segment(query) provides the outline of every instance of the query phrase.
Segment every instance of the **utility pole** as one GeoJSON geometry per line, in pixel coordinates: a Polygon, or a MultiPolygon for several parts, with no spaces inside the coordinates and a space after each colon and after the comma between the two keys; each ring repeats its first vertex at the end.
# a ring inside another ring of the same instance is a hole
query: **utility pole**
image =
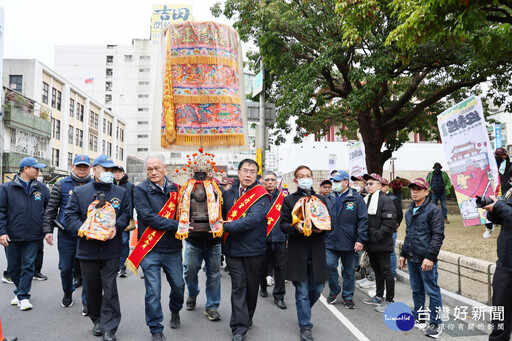
{"type": "Polygon", "coordinates": [[[256,147],[261,149],[261,159],[262,173],[265,166],[265,91],[264,70],[264,66],[263,59],[260,55],[260,72],[262,75],[262,89],[259,95],[259,146],[256,147]]]}

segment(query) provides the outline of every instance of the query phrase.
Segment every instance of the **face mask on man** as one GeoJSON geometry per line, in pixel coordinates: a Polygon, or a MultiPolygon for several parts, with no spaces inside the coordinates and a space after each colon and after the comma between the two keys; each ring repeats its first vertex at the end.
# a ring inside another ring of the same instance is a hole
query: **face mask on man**
{"type": "Polygon", "coordinates": [[[359,193],[361,191],[361,187],[359,186],[353,186],[352,188],[357,192],[359,193]]]}
{"type": "Polygon", "coordinates": [[[101,172],[100,174],[99,181],[103,183],[112,183],[114,179],[114,174],[111,172],[101,172]]]}
{"type": "Polygon", "coordinates": [[[303,178],[298,180],[298,187],[305,189],[307,189],[306,190],[311,188],[313,184],[313,179],[311,178],[303,178]]]}
{"type": "Polygon", "coordinates": [[[342,187],[341,182],[333,182],[332,188],[334,192],[340,193],[342,189],[342,187]]]}

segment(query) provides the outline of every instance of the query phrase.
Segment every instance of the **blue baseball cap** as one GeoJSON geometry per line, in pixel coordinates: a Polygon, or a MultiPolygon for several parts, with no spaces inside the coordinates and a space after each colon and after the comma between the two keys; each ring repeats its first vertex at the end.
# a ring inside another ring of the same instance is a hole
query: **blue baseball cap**
{"type": "Polygon", "coordinates": [[[23,159],[22,159],[20,163],[20,168],[29,167],[39,168],[40,169],[48,167],[46,166],[48,165],[41,164],[33,157],[27,157],[23,159]]]}
{"type": "Polygon", "coordinates": [[[74,158],[73,165],[75,165],[75,166],[84,164],[85,165],[90,166],[90,160],[89,156],[83,154],[79,154],[81,155],[78,155],[74,158]]]}
{"type": "Polygon", "coordinates": [[[99,165],[105,168],[115,168],[116,166],[110,157],[106,155],[101,155],[94,159],[93,167],[99,165]]]}
{"type": "Polygon", "coordinates": [[[349,180],[349,175],[346,171],[340,170],[330,179],[336,181],[349,180]]]}

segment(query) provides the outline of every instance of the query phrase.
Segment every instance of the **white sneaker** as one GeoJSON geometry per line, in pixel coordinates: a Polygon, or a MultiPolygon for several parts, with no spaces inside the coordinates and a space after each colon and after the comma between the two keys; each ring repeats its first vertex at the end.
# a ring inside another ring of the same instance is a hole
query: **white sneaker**
{"type": "Polygon", "coordinates": [[[368,281],[366,282],[365,282],[359,285],[360,288],[365,289],[376,288],[376,284],[375,281],[366,280],[368,281]]]}
{"type": "Polygon", "coordinates": [[[486,230],[483,234],[483,238],[488,239],[491,235],[495,227],[494,228],[494,224],[491,229],[487,229],[486,227],[486,230]]]}
{"type": "Polygon", "coordinates": [[[11,305],[16,306],[20,305],[19,304],[19,301],[16,295],[11,301],[11,305]]]}
{"type": "MultiPolygon", "coordinates": [[[[373,297],[376,296],[376,288],[374,289],[370,289],[368,292],[369,297],[373,297]]],[[[386,297],[386,288],[384,291],[383,297],[386,297]]]]}
{"type": "Polygon", "coordinates": [[[355,281],[356,285],[360,286],[362,284],[368,281],[366,277],[360,280],[355,281]]]}
{"type": "Polygon", "coordinates": [[[20,310],[25,311],[25,310],[29,310],[33,308],[33,306],[28,299],[22,299],[19,304],[19,306],[20,310]]]}
{"type": "Polygon", "coordinates": [[[267,284],[267,286],[271,286],[275,284],[274,279],[273,280],[272,276],[267,276],[266,278],[267,284]]]}

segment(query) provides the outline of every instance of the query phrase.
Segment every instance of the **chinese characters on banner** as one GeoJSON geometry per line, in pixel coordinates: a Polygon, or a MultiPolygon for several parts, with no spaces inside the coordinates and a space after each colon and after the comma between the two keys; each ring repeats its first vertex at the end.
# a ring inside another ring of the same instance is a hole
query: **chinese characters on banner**
{"type": "Polygon", "coordinates": [[[154,45],[159,45],[160,43],[161,33],[165,27],[167,27],[170,23],[185,22],[183,21],[193,20],[192,13],[192,5],[174,5],[154,4],[153,9],[151,25],[151,39],[154,45]]]}
{"type": "Polygon", "coordinates": [[[364,144],[360,141],[358,141],[349,146],[349,172],[350,176],[358,177],[367,174],[366,158],[365,153],[365,149],[364,144]]]}
{"type": "Polygon", "coordinates": [[[486,223],[485,210],[476,208],[475,196],[490,196],[494,194],[494,190],[498,184],[498,170],[493,158],[493,151],[489,140],[481,102],[479,97],[472,96],[442,113],[438,117],[438,125],[442,142],[460,210],[465,226],[472,226],[486,223]]]}

